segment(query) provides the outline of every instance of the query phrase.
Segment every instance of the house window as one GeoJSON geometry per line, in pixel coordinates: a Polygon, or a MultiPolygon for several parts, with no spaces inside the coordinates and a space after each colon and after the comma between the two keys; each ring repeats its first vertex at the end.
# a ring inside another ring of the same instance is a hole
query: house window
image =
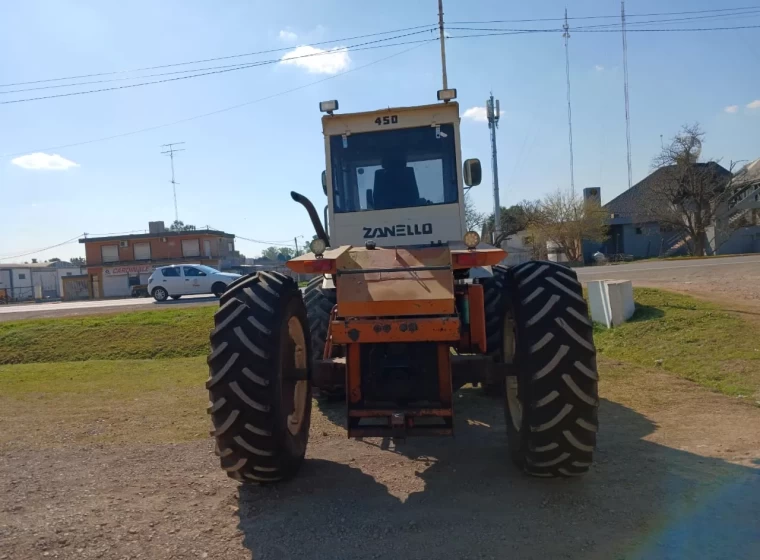
{"type": "Polygon", "coordinates": [[[228,251],[232,252],[233,250],[234,252],[234,246],[232,242],[228,242],[228,251]]]}
{"type": "Polygon", "coordinates": [[[636,227],[635,230],[636,235],[642,235],[643,233],[643,231],[641,227],[636,227]]]}
{"type": "Polygon", "coordinates": [[[184,257],[196,257],[200,256],[199,239],[189,239],[187,240],[182,240],[181,244],[182,246],[182,253],[184,257]]]}
{"type": "Polygon", "coordinates": [[[73,274],[70,272],[66,272],[66,276],[70,276],[73,274]]]}
{"type": "Polygon", "coordinates": [[[101,247],[102,262],[118,262],[119,260],[118,245],[105,245],[101,247]]]}
{"type": "Polygon", "coordinates": [[[151,252],[150,243],[134,243],[134,256],[135,260],[151,260],[151,252]]]}
{"type": "Polygon", "coordinates": [[[26,279],[26,275],[22,273],[19,273],[18,275],[18,279],[20,280],[24,280],[26,279]]]}

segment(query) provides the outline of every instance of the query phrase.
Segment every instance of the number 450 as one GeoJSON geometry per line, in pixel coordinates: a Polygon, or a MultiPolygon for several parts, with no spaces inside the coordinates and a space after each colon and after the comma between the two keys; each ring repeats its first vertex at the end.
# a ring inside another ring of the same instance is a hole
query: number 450
{"type": "Polygon", "coordinates": [[[383,125],[396,124],[398,123],[398,116],[396,115],[389,116],[379,117],[373,122],[379,126],[383,125]]]}

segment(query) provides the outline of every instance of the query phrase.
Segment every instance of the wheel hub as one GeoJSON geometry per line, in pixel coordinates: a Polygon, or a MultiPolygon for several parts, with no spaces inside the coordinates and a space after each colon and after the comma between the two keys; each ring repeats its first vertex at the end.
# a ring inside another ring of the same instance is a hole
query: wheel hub
{"type": "MultiPolygon", "coordinates": [[[[511,375],[506,377],[506,397],[511,420],[514,428],[517,432],[521,431],[523,414],[523,405],[519,398],[519,385],[518,376],[511,375]]],[[[513,365],[515,357],[516,347],[515,321],[511,310],[507,310],[503,325],[502,341],[503,363],[513,365]]]]}
{"type": "MultiPolygon", "coordinates": [[[[283,393],[289,393],[289,395],[283,395],[287,400],[291,400],[290,406],[284,409],[290,411],[287,418],[287,427],[291,434],[295,436],[300,432],[305,415],[309,389],[307,380],[298,380],[293,382],[292,387],[283,385],[283,393]]],[[[288,354],[292,357],[287,368],[291,374],[307,370],[307,354],[305,337],[303,328],[298,318],[292,316],[288,322],[288,344],[292,351],[288,354]]]]}

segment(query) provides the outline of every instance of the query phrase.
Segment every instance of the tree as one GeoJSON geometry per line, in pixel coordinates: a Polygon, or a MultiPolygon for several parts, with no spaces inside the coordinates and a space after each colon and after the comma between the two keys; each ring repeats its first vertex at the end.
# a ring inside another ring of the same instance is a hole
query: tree
{"type": "Polygon", "coordinates": [[[290,247],[276,247],[272,246],[262,251],[262,257],[271,260],[276,260],[285,261],[289,260],[295,256],[295,252],[294,248],[290,247]]]}
{"type": "Polygon", "coordinates": [[[56,257],[48,259],[48,262],[53,263],[57,262],[61,262],[61,259],[56,257]]]}
{"type": "Polygon", "coordinates": [[[528,217],[528,231],[536,246],[551,244],[558,250],[564,253],[570,262],[583,262],[582,244],[584,240],[602,242],[608,238],[608,227],[606,221],[606,213],[597,201],[585,200],[573,191],[556,190],[543,198],[528,217]]]}
{"type": "MultiPolygon", "coordinates": [[[[503,241],[519,232],[526,230],[528,227],[532,217],[537,211],[539,205],[538,201],[525,201],[507,208],[501,206],[500,227],[500,234],[494,241],[495,246],[501,246],[503,241]]],[[[482,226],[482,237],[484,240],[491,241],[494,228],[494,216],[492,212],[484,220],[482,226]]]]}
{"type": "Polygon", "coordinates": [[[196,226],[188,224],[186,225],[182,220],[176,220],[171,224],[170,229],[172,231],[191,231],[196,230],[196,226]]]}
{"type": "Polygon", "coordinates": [[[468,231],[481,229],[485,220],[486,216],[485,214],[478,212],[473,202],[469,192],[465,193],[465,215],[466,227],[468,231]]]}
{"type": "Polygon", "coordinates": [[[734,162],[727,170],[714,160],[700,161],[705,134],[699,124],[684,126],[653,160],[653,167],[657,169],[650,191],[642,202],[642,217],[680,233],[685,240],[689,241],[695,255],[704,256],[707,240],[706,229],[714,224],[719,210],[732,194],[732,173],[734,162]]]}
{"type": "Polygon", "coordinates": [[[85,266],[86,264],[85,258],[81,257],[74,257],[69,259],[69,262],[74,265],[79,266],[85,266]]]}

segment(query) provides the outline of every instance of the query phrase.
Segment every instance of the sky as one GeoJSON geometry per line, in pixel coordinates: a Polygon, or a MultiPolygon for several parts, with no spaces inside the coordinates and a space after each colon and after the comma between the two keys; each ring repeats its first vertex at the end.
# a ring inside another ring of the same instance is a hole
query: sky
{"type": "MultiPolygon", "coordinates": [[[[315,43],[437,23],[437,0],[386,0],[380,3],[339,0],[273,2],[228,0],[223,3],[194,0],[103,2],[96,0],[30,0],[0,4],[0,83],[7,84],[134,69],[276,49],[272,53],[185,66],[83,78],[79,82],[119,79],[111,82],[9,93],[14,90],[72,83],[64,81],[0,87],[0,102],[177,77],[185,74],[139,79],[135,76],[268,60],[275,64],[120,90],[0,105],[0,259],[7,263],[83,256],[83,246],[75,242],[33,254],[10,258],[70,240],[86,232],[90,235],[145,230],[149,221],[174,219],[170,165],[160,146],[172,142],[185,142],[175,160],[179,218],[186,223],[220,229],[251,239],[282,244],[314,234],[304,209],[289,198],[291,189],[310,197],[319,209],[326,203],[319,178],[325,162],[318,101],[338,98],[341,113],[432,103],[441,84],[439,43],[435,42],[365,50],[351,45],[410,32],[319,44],[315,43]],[[239,105],[243,106],[200,118],[187,119],[239,105]],[[311,56],[319,49],[337,49],[325,55],[311,56]]],[[[484,164],[484,182],[470,192],[480,211],[492,209],[489,133],[483,108],[490,91],[500,100],[502,115],[498,131],[500,195],[504,206],[570,186],[564,44],[561,33],[537,33],[447,40],[448,85],[457,89],[462,115],[462,158],[478,157],[484,164]]],[[[760,28],[696,33],[628,33],[632,162],[634,183],[647,176],[662,139],[672,138],[683,124],[699,122],[707,134],[702,155],[724,162],[760,158],[760,28]]],[[[612,20],[571,20],[570,56],[576,189],[600,187],[604,203],[627,189],[627,176],[621,34],[573,32],[573,26],[616,23],[612,20]]],[[[567,3],[554,0],[518,3],[493,0],[444,0],[446,27],[517,28],[559,27],[562,22],[541,22],[458,25],[452,22],[560,18],[567,3]]],[[[628,0],[626,10],[629,15],[751,6],[749,0],[726,4],[699,0],[628,0]]],[[[661,24],[639,24],[640,29],[760,25],[760,2],[756,13],[661,24]]],[[[620,14],[617,0],[574,0],[569,17],[620,14]]],[[[258,256],[267,245],[238,238],[237,248],[248,256],[258,256]]],[[[429,30],[388,43],[436,37],[429,30]]],[[[449,29],[449,35],[487,33],[449,29]]],[[[629,21],[652,21],[653,17],[629,17],[629,21]]]]}

